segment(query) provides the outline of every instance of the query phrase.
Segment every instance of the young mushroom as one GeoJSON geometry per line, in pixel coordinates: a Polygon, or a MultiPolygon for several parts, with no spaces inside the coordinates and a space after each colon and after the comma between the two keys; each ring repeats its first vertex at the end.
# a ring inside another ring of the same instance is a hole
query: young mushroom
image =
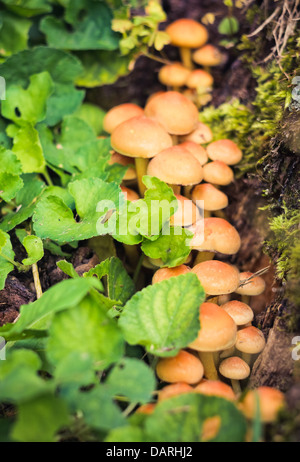
{"type": "Polygon", "coordinates": [[[201,182],[203,176],[201,164],[197,160],[188,150],[178,145],[167,149],[163,150],[150,161],[148,166],[147,173],[149,175],[154,176],[172,186],[175,194],[180,194],[180,187],[183,186],[194,185],[201,182]]]}
{"type": "Polygon", "coordinates": [[[188,347],[197,351],[204,367],[204,374],[207,379],[212,380],[218,380],[218,375],[215,364],[214,353],[229,348],[235,344],[237,329],[235,323],[229,315],[217,305],[213,303],[205,302],[200,306],[200,329],[197,338],[188,347]]]}
{"type": "Polygon", "coordinates": [[[145,115],[150,118],[154,119],[160,123],[164,128],[173,138],[173,144],[177,144],[177,136],[187,134],[191,132],[196,128],[198,120],[198,110],[194,103],[193,103],[179,92],[173,91],[167,91],[151,99],[145,106],[145,115]]]}
{"type": "Polygon", "coordinates": [[[182,274],[186,274],[192,270],[187,266],[185,265],[181,265],[176,267],[170,268],[161,268],[156,271],[153,276],[152,280],[152,284],[154,284],[162,281],[169,278],[178,276],[182,274]]]}
{"type": "Polygon", "coordinates": [[[237,333],[236,343],[235,346],[238,351],[242,352],[242,357],[250,366],[252,356],[261,352],[264,348],[266,343],[265,341],[264,334],[257,328],[253,326],[249,326],[239,330],[237,333]]]}
{"type": "Polygon", "coordinates": [[[194,392],[200,393],[203,394],[210,396],[218,396],[232,401],[236,398],[235,394],[230,386],[223,382],[219,380],[205,380],[207,381],[202,381],[194,388],[194,392]]]}
{"type": "Polygon", "coordinates": [[[108,162],[109,165],[119,164],[125,167],[128,167],[126,172],[123,178],[127,183],[133,181],[131,180],[136,180],[137,175],[136,174],[136,170],[134,166],[134,162],[132,158],[130,157],[125,156],[116,152],[112,152],[110,160],[108,162]]]}
{"type": "Polygon", "coordinates": [[[243,360],[237,356],[233,356],[226,359],[222,361],[219,367],[219,371],[221,375],[231,380],[232,387],[236,395],[240,395],[241,389],[239,381],[247,378],[250,374],[250,368],[248,364],[243,360]]]}
{"type": "Polygon", "coordinates": [[[156,366],[156,372],[159,379],[165,382],[173,383],[180,382],[184,382],[188,384],[196,384],[202,379],[204,371],[203,366],[200,360],[195,356],[187,351],[181,350],[175,357],[160,358],[156,366]]]}
{"type": "Polygon", "coordinates": [[[206,43],[208,39],[208,33],[205,27],[196,21],[192,19],[185,18],[181,18],[173,22],[167,26],[166,31],[170,38],[170,43],[175,46],[179,47],[181,58],[183,65],[189,69],[192,69],[193,66],[191,58],[191,49],[200,47],[206,43]]]}
{"type": "Polygon", "coordinates": [[[169,385],[164,386],[161,390],[158,391],[158,402],[160,402],[170,398],[174,396],[177,396],[182,394],[189,393],[193,392],[194,390],[190,385],[184,382],[176,382],[178,383],[173,383],[169,385]]]}
{"type": "Polygon", "coordinates": [[[210,212],[220,211],[228,206],[228,198],[226,194],[218,189],[213,185],[209,183],[203,183],[194,187],[192,193],[192,198],[193,202],[197,204],[197,201],[203,201],[203,206],[205,213],[205,217],[210,216],[210,212]]]}
{"type": "Polygon", "coordinates": [[[159,123],[144,116],[134,117],[122,123],[116,127],[111,136],[111,144],[114,150],[121,154],[135,159],[135,163],[140,194],[143,195],[145,188],[144,184],[142,182],[142,178],[146,173],[149,158],[156,156],[160,151],[172,146],[172,140],[170,136],[159,123]]]}
{"type": "Polygon", "coordinates": [[[204,144],[208,143],[213,139],[213,135],[211,129],[205,124],[201,122],[198,122],[194,130],[186,135],[180,137],[181,142],[187,141],[191,141],[197,144],[204,144]]]}
{"type": "Polygon", "coordinates": [[[265,288],[265,281],[259,276],[255,276],[254,273],[248,272],[240,272],[240,284],[235,293],[242,295],[242,300],[244,303],[248,303],[251,296],[259,295],[264,292],[265,288]]]}
{"type": "Polygon", "coordinates": [[[238,327],[245,326],[246,326],[253,321],[254,315],[254,314],[251,308],[246,304],[242,302],[236,300],[232,300],[220,306],[232,317],[232,318],[238,327]]]}
{"type": "Polygon", "coordinates": [[[239,283],[239,273],[237,269],[233,266],[227,263],[215,260],[211,260],[209,261],[201,262],[192,268],[192,272],[196,274],[200,281],[203,287],[206,294],[215,296],[223,294],[234,293],[239,283]]]}
{"type": "Polygon", "coordinates": [[[212,161],[221,161],[228,165],[234,165],[238,163],[242,158],[242,153],[239,147],[232,141],[228,139],[221,139],[211,143],[207,146],[207,150],[208,156],[212,161]]]}
{"type": "Polygon", "coordinates": [[[203,177],[204,181],[218,186],[225,186],[231,183],[234,179],[234,175],[232,169],[228,165],[221,161],[215,161],[207,163],[203,167],[203,177]]]}
{"type": "Polygon", "coordinates": [[[270,423],[274,422],[277,418],[278,414],[283,408],[285,404],[285,401],[283,393],[277,389],[266,386],[262,386],[255,389],[249,390],[243,398],[240,404],[240,408],[244,414],[248,419],[253,420],[256,418],[258,411],[260,419],[263,423],[270,423]]]}
{"type": "Polygon", "coordinates": [[[185,85],[189,76],[190,71],[179,62],[174,62],[176,63],[167,64],[161,67],[159,71],[158,78],[160,82],[168,87],[172,87],[174,91],[178,91],[179,88],[185,85]]]}
{"type": "Polygon", "coordinates": [[[128,201],[132,202],[140,199],[139,195],[134,190],[127,187],[121,185],[120,188],[122,192],[125,196],[128,201]]]}
{"type": "Polygon", "coordinates": [[[207,44],[202,47],[194,51],[192,55],[192,58],[194,62],[202,66],[207,70],[211,67],[218,66],[223,63],[224,59],[224,58],[223,54],[219,51],[219,49],[214,46],[210,44],[207,44]]]}
{"type": "Polygon", "coordinates": [[[178,208],[174,214],[170,218],[170,222],[171,226],[175,226],[188,227],[192,225],[198,221],[201,217],[199,209],[196,206],[192,201],[181,195],[175,193],[175,196],[178,202],[178,208]]]}
{"type": "Polygon", "coordinates": [[[136,104],[130,103],[125,103],[114,107],[107,112],[103,120],[103,128],[107,133],[111,134],[117,126],[129,119],[133,117],[141,116],[144,114],[144,110],[136,104]]]}

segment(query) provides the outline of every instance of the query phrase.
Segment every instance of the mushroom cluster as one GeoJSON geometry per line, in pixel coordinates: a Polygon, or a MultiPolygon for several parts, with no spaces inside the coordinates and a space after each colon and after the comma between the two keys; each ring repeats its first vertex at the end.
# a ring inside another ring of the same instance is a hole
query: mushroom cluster
{"type": "MultiPolygon", "coordinates": [[[[242,152],[235,142],[229,139],[215,139],[210,127],[200,121],[198,108],[192,100],[178,90],[189,82],[196,82],[198,76],[207,81],[207,88],[213,84],[208,68],[219,64],[222,58],[218,50],[207,44],[208,36],[206,29],[195,21],[184,19],[173,22],[167,29],[172,44],[179,47],[183,63],[175,63],[162,66],[159,75],[160,81],[173,89],[151,95],[143,109],[132,103],[122,104],[111,109],[105,116],[104,128],[111,136],[112,155],[111,162],[129,167],[123,181],[122,191],[127,194],[127,199],[134,201],[143,196],[145,189],[142,178],[145,174],[156,177],[168,184],[173,190],[179,205],[177,212],[170,218],[171,225],[184,227],[194,232],[190,245],[190,255],[184,265],[171,268],[163,267],[160,261],[145,259],[144,264],[149,268],[156,269],[151,283],[158,284],[163,280],[189,272],[196,273],[206,293],[206,299],[199,310],[201,328],[196,339],[174,357],[159,359],[156,366],[157,375],[164,385],[158,392],[158,401],[183,393],[193,392],[220,396],[235,401],[249,419],[253,418],[255,395],[260,402],[260,410],[263,422],[271,422],[283,404],[283,395],[277,390],[263,387],[243,393],[254,361],[265,346],[265,339],[262,331],[252,325],[254,314],[250,306],[251,297],[261,294],[265,288],[264,280],[258,275],[248,272],[240,272],[236,266],[222,260],[238,253],[241,245],[241,239],[235,227],[226,220],[225,210],[228,204],[228,196],[220,189],[234,181],[233,166],[242,160],[242,152]],[[192,59],[204,68],[192,70],[192,59]],[[221,260],[215,259],[216,255],[221,255],[221,260]]],[[[152,412],[156,403],[139,408],[139,412],[152,412]]]]}

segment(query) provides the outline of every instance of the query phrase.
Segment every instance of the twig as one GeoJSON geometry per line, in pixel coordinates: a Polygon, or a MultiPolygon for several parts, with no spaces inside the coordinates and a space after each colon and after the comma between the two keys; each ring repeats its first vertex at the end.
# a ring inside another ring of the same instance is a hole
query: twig
{"type": "Polygon", "coordinates": [[[39,299],[43,294],[40,281],[38,267],[36,263],[32,265],[32,270],[36,294],[37,299],[39,299]]]}
{"type": "Polygon", "coordinates": [[[260,270],[259,270],[255,273],[254,273],[249,277],[241,281],[239,287],[241,287],[251,282],[252,279],[258,276],[260,276],[268,272],[270,266],[264,268],[260,270]]]}
{"type": "Polygon", "coordinates": [[[256,35],[264,29],[266,25],[270,23],[271,22],[273,18],[275,18],[280,11],[282,9],[279,7],[277,7],[274,11],[272,15],[267,18],[256,30],[247,36],[248,38],[252,37],[256,35]]]}

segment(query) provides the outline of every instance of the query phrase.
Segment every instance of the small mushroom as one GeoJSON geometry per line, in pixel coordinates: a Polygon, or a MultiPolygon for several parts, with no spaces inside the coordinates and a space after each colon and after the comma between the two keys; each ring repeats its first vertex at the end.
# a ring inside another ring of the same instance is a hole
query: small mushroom
{"type": "Polygon", "coordinates": [[[170,218],[170,222],[171,226],[175,226],[188,227],[192,225],[200,219],[200,211],[192,201],[181,195],[175,194],[175,196],[178,202],[178,208],[174,214],[170,218]]]}
{"type": "Polygon", "coordinates": [[[128,182],[131,182],[131,180],[135,180],[137,176],[136,174],[136,170],[134,166],[134,162],[132,158],[127,156],[125,156],[116,152],[112,152],[110,160],[108,162],[109,165],[118,164],[123,165],[121,166],[129,167],[127,170],[123,179],[124,180],[128,182]]]}
{"type": "Polygon", "coordinates": [[[194,51],[192,55],[192,58],[194,62],[202,66],[206,69],[208,69],[211,67],[218,66],[224,62],[224,55],[220,52],[218,48],[210,44],[207,44],[202,47],[194,51]]]}
{"type": "Polygon", "coordinates": [[[185,85],[189,76],[190,71],[180,63],[174,62],[176,63],[167,64],[161,67],[159,71],[158,78],[161,83],[169,87],[173,87],[173,91],[178,91],[179,88],[185,85]]]}
{"type": "Polygon", "coordinates": [[[203,201],[203,207],[206,212],[218,211],[227,207],[228,205],[228,198],[226,194],[221,191],[213,185],[209,183],[203,183],[194,187],[192,194],[192,198],[193,202],[197,203],[197,201],[203,201]]]}
{"type": "Polygon", "coordinates": [[[249,326],[242,329],[238,331],[237,336],[236,343],[235,345],[236,349],[242,352],[242,357],[249,365],[251,362],[251,356],[260,353],[264,348],[266,343],[265,341],[264,334],[257,328],[253,326],[249,326]]]}
{"type": "Polygon", "coordinates": [[[255,419],[257,415],[257,412],[259,412],[260,420],[264,423],[272,423],[277,419],[279,411],[283,409],[285,402],[283,393],[277,389],[271,387],[265,386],[261,386],[256,389],[250,390],[247,392],[240,404],[240,408],[246,417],[251,420],[255,419]]]}
{"type": "Polygon", "coordinates": [[[255,274],[250,272],[240,272],[240,284],[235,293],[242,295],[242,300],[244,303],[248,303],[251,296],[259,295],[264,292],[265,288],[265,282],[261,276],[255,276],[255,274]]]}
{"type": "Polygon", "coordinates": [[[156,271],[153,276],[152,280],[152,284],[154,284],[162,281],[169,278],[178,276],[182,274],[186,274],[192,270],[187,266],[185,265],[181,265],[176,267],[170,268],[161,268],[156,271]]]}
{"type": "Polygon", "coordinates": [[[250,368],[248,364],[243,360],[237,356],[233,356],[222,361],[219,367],[219,372],[225,377],[231,380],[232,388],[238,396],[241,392],[240,384],[239,381],[247,378],[250,374],[250,368]]]}
{"type": "Polygon", "coordinates": [[[198,336],[188,347],[197,351],[204,367],[204,373],[206,378],[210,380],[218,380],[218,375],[215,364],[214,353],[229,348],[235,344],[237,329],[235,323],[229,315],[217,305],[213,303],[206,302],[201,305],[199,318],[201,327],[199,331],[198,336]]]}
{"type": "Polygon", "coordinates": [[[190,385],[184,382],[179,382],[177,383],[173,383],[169,385],[164,386],[161,390],[158,391],[158,402],[160,402],[170,398],[174,396],[177,396],[182,394],[189,393],[193,392],[194,390],[190,385]]]}
{"type": "Polygon", "coordinates": [[[216,185],[221,186],[225,186],[231,183],[234,179],[234,175],[232,169],[228,165],[221,161],[214,161],[208,163],[203,166],[203,177],[204,181],[216,185]]]}
{"type": "Polygon", "coordinates": [[[191,58],[191,49],[200,47],[206,43],[208,39],[208,33],[205,27],[196,21],[192,19],[185,18],[181,18],[173,22],[167,26],[166,31],[169,35],[171,44],[175,46],[179,47],[182,62],[187,69],[192,69],[193,66],[191,58]]]}
{"type": "Polygon", "coordinates": [[[127,201],[133,202],[140,199],[139,195],[134,190],[124,186],[120,186],[120,188],[122,192],[125,196],[127,201]]]}
{"type": "Polygon", "coordinates": [[[208,143],[213,139],[213,135],[211,130],[209,126],[201,122],[198,122],[194,130],[180,138],[182,142],[187,141],[191,141],[197,144],[204,144],[208,143]]]}
{"type": "Polygon", "coordinates": [[[156,372],[159,379],[165,382],[173,383],[180,382],[184,382],[190,384],[196,384],[202,379],[204,371],[203,366],[200,360],[195,356],[187,351],[181,350],[177,355],[173,357],[163,358],[159,359],[156,368],[156,372]]]}
{"type": "MultiPolygon", "coordinates": [[[[207,295],[215,295],[213,296],[229,293],[234,293],[239,283],[239,273],[237,269],[233,266],[227,263],[222,262],[217,260],[211,260],[209,261],[201,262],[192,268],[192,272],[196,274],[200,281],[207,295]]],[[[226,347],[222,348],[225,349],[226,347]]]]}
{"type": "Polygon", "coordinates": [[[221,161],[228,165],[234,165],[238,163],[242,158],[242,153],[239,147],[232,140],[226,139],[221,139],[211,143],[207,146],[207,150],[208,156],[211,160],[216,161],[221,161]]]}
{"type": "Polygon", "coordinates": [[[194,388],[194,392],[200,393],[203,394],[210,396],[218,396],[227,399],[234,401],[236,397],[231,387],[223,382],[219,380],[207,380],[201,382],[194,388]]]}
{"type": "Polygon", "coordinates": [[[117,126],[129,119],[133,117],[141,116],[144,114],[144,110],[136,104],[130,103],[125,103],[114,107],[107,112],[103,120],[103,128],[107,133],[111,134],[117,126]]]}
{"type": "Polygon", "coordinates": [[[253,311],[250,307],[250,306],[242,302],[236,300],[232,300],[220,306],[232,317],[232,318],[238,327],[242,326],[246,326],[247,324],[251,323],[254,317],[254,315],[253,311]]]}

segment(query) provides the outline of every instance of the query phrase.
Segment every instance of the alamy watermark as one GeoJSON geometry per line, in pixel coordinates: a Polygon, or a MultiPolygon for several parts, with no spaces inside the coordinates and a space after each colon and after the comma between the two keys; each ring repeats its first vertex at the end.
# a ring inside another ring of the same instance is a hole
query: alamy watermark
{"type": "Polygon", "coordinates": [[[6,360],[6,343],[4,338],[2,337],[0,337],[0,360],[6,360]]]}
{"type": "Polygon", "coordinates": [[[295,345],[296,345],[292,350],[292,359],[296,361],[300,359],[300,336],[295,336],[292,340],[292,344],[295,345]]]}
{"type": "Polygon", "coordinates": [[[5,100],[6,98],[6,82],[4,78],[5,77],[0,76],[0,100],[5,100]]]}

